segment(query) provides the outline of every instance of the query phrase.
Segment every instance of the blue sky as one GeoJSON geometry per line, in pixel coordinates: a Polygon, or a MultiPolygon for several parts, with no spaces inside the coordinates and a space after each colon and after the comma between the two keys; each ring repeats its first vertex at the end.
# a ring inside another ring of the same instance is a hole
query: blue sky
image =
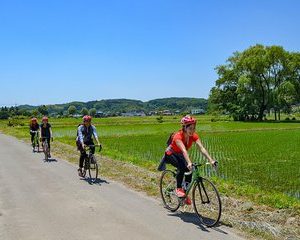
{"type": "Polygon", "coordinates": [[[227,58],[235,51],[241,51],[257,43],[268,45],[281,45],[289,51],[300,51],[300,16],[298,12],[300,8],[300,0],[253,0],[249,1],[235,0],[213,0],[209,1],[193,0],[189,1],[175,0],[117,0],[80,0],[23,1],[7,0],[0,0],[0,105],[27,104],[44,104],[117,98],[124,98],[145,100],[174,96],[207,97],[217,77],[214,69],[217,65],[224,64],[227,58]]]}

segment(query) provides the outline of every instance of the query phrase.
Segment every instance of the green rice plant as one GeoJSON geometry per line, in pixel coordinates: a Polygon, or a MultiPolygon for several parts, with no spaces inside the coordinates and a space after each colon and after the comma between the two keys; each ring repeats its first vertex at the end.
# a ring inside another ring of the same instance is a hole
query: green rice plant
{"type": "MultiPolygon", "coordinates": [[[[300,200],[300,125],[296,123],[285,123],[265,122],[261,123],[224,121],[220,122],[211,122],[208,116],[198,118],[197,130],[203,143],[213,157],[219,161],[219,167],[218,178],[226,182],[230,182],[239,186],[248,186],[240,189],[247,189],[249,195],[256,189],[266,192],[270,192],[276,200],[281,193],[300,200]]],[[[94,119],[93,122],[97,128],[100,140],[103,144],[103,154],[111,158],[120,160],[144,167],[155,172],[166,147],[166,141],[170,133],[180,129],[180,116],[164,117],[164,123],[158,123],[155,116],[152,117],[136,117],[126,118],[120,117],[112,118],[94,119]]],[[[49,119],[52,125],[55,140],[75,146],[76,130],[82,119],[66,118],[61,119],[49,119]]],[[[0,121],[0,132],[13,135],[19,138],[29,138],[28,120],[24,119],[24,126],[8,127],[6,121],[0,121]]],[[[193,147],[190,152],[193,161],[205,161],[199,152],[193,147]]],[[[203,169],[203,173],[210,176],[214,176],[214,172],[208,167],[203,169]]],[[[238,195],[246,192],[238,190],[238,195]]],[[[261,199],[266,199],[262,195],[261,199]]]]}

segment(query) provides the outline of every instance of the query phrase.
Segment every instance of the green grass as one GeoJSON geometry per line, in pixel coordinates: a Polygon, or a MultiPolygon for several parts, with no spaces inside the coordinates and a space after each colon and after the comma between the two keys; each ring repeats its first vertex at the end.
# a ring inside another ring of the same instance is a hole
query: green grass
{"type": "MultiPolygon", "coordinates": [[[[220,161],[220,166],[218,179],[220,187],[223,193],[239,196],[245,196],[256,202],[262,203],[279,208],[300,205],[299,201],[300,197],[300,123],[284,123],[267,122],[261,123],[224,121],[220,122],[211,122],[211,116],[204,116],[199,118],[197,130],[203,142],[213,157],[220,161]]],[[[163,117],[164,123],[158,123],[155,117],[139,117],[125,118],[120,117],[114,118],[94,119],[100,138],[104,146],[103,154],[113,159],[117,159],[135,164],[154,171],[164,152],[166,140],[171,132],[178,130],[180,117],[163,117]]],[[[53,127],[54,137],[58,141],[75,146],[76,128],[81,121],[80,119],[52,119],[51,123],[53,127]]],[[[28,127],[6,127],[6,121],[0,121],[0,128],[2,132],[14,135],[20,138],[29,138],[28,127]]],[[[192,149],[191,156],[196,161],[205,161],[198,152],[192,149]]],[[[211,174],[206,168],[202,173],[211,174]]],[[[26,125],[28,120],[22,120],[26,125]]]]}

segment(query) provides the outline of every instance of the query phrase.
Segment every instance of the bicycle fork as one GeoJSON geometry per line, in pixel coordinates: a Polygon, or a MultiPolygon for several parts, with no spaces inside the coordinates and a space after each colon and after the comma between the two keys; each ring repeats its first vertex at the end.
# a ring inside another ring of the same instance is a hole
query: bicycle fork
{"type": "Polygon", "coordinates": [[[209,204],[210,202],[210,200],[206,190],[203,183],[202,179],[200,178],[199,180],[201,187],[198,185],[200,196],[202,204],[209,204]]]}

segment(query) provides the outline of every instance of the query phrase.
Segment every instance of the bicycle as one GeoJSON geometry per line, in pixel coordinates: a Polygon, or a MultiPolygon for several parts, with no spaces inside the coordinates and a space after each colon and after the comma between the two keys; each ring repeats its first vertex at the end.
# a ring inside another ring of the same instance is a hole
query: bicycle
{"type": "Polygon", "coordinates": [[[84,167],[82,172],[82,176],[85,178],[87,170],[89,174],[89,178],[92,182],[96,182],[98,177],[99,167],[97,160],[95,156],[91,151],[91,147],[99,147],[99,153],[102,149],[102,146],[100,145],[89,145],[85,146],[85,151],[88,151],[88,155],[87,153],[86,156],[84,160],[84,167]]]}
{"type": "Polygon", "coordinates": [[[50,142],[50,139],[45,137],[40,138],[42,139],[42,143],[43,151],[45,157],[45,161],[49,161],[48,160],[50,156],[50,151],[48,141],[47,139],[49,139],[50,142]]]}
{"type": "Polygon", "coordinates": [[[38,137],[39,132],[37,131],[31,131],[31,133],[34,133],[34,138],[32,144],[33,152],[39,152],[39,135],[38,137]]]}
{"type": "Polygon", "coordinates": [[[193,207],[194,211],[202,224],[206,225],[208,227],[212,227],[218,224],[220,219],[222,210],[221,201],[218,191],[212,182],[205,178],[200,175],[198,168],[206,164],[193,164],[192,176],[192,180],[186,190],[186,197],[181,198],[176,195],[176,172],[171,170],[164,170],[160,179],[160,193],[165,207],[172,212],[174,212],[178,210],[180,206],[184,206],[186,198],[191,190],[192,192],[192,199],[193,207]]]}

